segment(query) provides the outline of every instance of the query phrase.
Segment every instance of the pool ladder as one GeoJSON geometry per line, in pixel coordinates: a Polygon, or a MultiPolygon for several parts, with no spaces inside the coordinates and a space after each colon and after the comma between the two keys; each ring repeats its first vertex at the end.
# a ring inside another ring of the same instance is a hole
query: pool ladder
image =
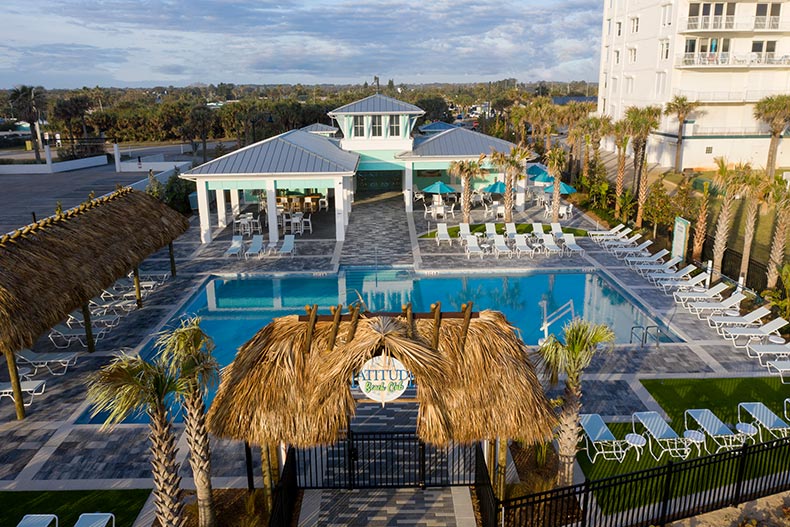
{"type": "Polygon", "coordinates": [[[636,325],[631,328],[629,343],[633,344],[636,339],[640,344],[643,347],[647,346],[648,341],[652,339],[655,343],[655,346],[658,347],[660,343],[660,328],[656,325],[650,325],[646,326],[636,325]]]}

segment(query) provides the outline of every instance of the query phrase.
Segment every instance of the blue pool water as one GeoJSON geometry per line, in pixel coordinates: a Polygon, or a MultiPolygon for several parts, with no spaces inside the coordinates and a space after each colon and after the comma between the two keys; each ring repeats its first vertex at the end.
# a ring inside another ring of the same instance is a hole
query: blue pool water
{"type": "MultiPolygon", "coordinates": [[[[329,306],[362,301],[369,311],[400,311],[403,304],[412,302],[414,312],[428,312],[432,303],[441,302],[443,311],[459,311],[462,303],[473,301],[475,310],[492,309],[501,311],[518,330],[526,344],[535,345],[544,334],[541,328],[544,312],[543,303],[548,316],[572,300],[575,315],[596,323],[606,323],[614,329],[617,343],[628,343],[632,326],[645,326],[656,324],[599,273],[537,273],[512,276],[415,276],[407,271],[345,270],[335,277],[307,277],[210,279],[171,322],[175,326],[182,315],[200,316],[202,329],[214,339],[216,356],[222,367],[232,362],[238,348],[274,318],[291,314],[305,314],[304,305],[318,303],[321,314],[329,314],[329,306]]],[[[573,317],[568,311],[550,327],[550,333],[561,334],[562,326],[573,317]]],[[[149,357],[153,351],[150,346],[142,352],[149,357]]]]}

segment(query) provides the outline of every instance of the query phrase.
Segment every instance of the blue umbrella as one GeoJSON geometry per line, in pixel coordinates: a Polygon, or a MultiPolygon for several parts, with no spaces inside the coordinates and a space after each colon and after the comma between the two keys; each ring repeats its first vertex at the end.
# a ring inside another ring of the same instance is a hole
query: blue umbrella
{"type": "Polygon", "coordinates": [[[482,189],[486,192],[494,194],[504,194],[506,191],[506,186],[502,181],[497,181],[482,189]]]}
{"type": "Polygon", "coordinates": [[[534,182],[541,183],[553,183],[554,177],[549,175],[547,172],[542,172],[538,174],[530,177],[534,182]]]}
{"type": "Polygon", "coordinates": [[[441,181],[437,181],[422,190],[427,193],[438,194],[454,193],[457,191],[448,185],[441,181]]]}
{"type": "MultiPolygon", "coordinates": [[[[560,194],[566,195],[567,194],[571,194],[577,192],[575,188],[561,181],[560,186],[560,194]]],[[[544,192],[549,193],[553,193],[554,189],[554,185],[550,185],[545,188],[544,192]]]]}
{"type": "Polygon", "coordinates": [[[547,172],[544,168],[539,165],[535,164],[536,165],[531,165],[527,170],[527,174],[531,176],[539,175],[547,172]]]}

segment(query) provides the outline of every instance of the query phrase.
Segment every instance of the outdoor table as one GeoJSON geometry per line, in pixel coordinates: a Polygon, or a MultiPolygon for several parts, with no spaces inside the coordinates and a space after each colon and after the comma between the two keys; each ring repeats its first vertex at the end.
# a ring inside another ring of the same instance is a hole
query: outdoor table
{"type": "Polygon", "coordinates": [[[297,212],[292,215],[290,221],[290,229],[292,234],[303,234],[302,222],[303,218],[303,214],[301,212],[297,212]]]}
{"type": "Polygon", "coordinates": [[[781,345],[786,343],[785,339],[783,337],[776,335],[769,335],[767,341],[771,344],[777,344],[781,345]]]}
{"type": "Polygon", "coordinates": [[[737,317],[740,316],[740,310],[736,309],[730,309],[725,311],[725,316],[733,317],[737,317]]]}
{"type": "Polygon", "coordinates": [[[634,433],[630,433],[625,436],[625,440],[628,446],[635,449],[637,456],[637,463],[640,458],[647,441],[643,435],[634,433]]]}
{"type": "Polygon", "coordinates": [[[753,425],[749,423],[737,423],[735,427],[737,432],[742,435],[746,436],[746,440],[751,440],[754,445],[755,442],[755,438],[759,430],[753,425]]]}
{"type": "Polygon", "coordinates": [[[705,444],[705,435],[701,432],[697,430],[687,430],[683,433],[683,437],[689,440],[693,445],[697,447],[698,451],[698,455],[700,455],[703,448],[708,452],[707,448],[705,444]]]}

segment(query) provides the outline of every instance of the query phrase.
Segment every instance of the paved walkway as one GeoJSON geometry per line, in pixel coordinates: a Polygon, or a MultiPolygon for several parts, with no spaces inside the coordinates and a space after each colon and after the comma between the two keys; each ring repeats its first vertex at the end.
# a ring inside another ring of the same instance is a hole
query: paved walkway
{"type": "Polygon", "coordinates": [[[413,264],[409,231],[403,199],[401,193],[391,193],[356,201],[353,205],[340,260],[340,265],[373,266],[397,266],[413,264]]]}

